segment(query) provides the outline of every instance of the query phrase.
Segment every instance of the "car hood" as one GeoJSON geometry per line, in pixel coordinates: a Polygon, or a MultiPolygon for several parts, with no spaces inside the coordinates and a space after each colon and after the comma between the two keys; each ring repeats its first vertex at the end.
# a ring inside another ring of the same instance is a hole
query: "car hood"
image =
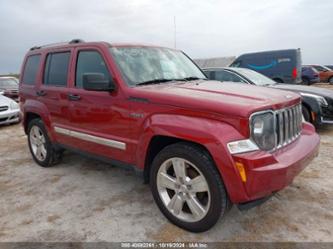
{"type": "Polygon", "coordinates": [[[325,97],[333,99],[333,92],[332,90],[323,88],[315,87],[301,85],[283,84],[276,84],[269,87],[276,88],[291,91],[301,93],[301,92],[305,93],[314,94],[325,97]]]}
{"type": "Polygon", "coordinates": [[[294,93],[257,86],[243,84],[239,84],[216,81],[206,81],[202,80],[188,82],[166,83],[155,85],[140,86],[132,88],[133,96],[147,99],[151,102],[158,104],[170,105],[200,111],[213,112],[223,115],[234,116],[249,117],[252,112],[270,109],[280,109],[300,102],[300,96],[294,93]]]}
{"type": "Polygon", "coordinates": [[[16,91],[20,88],[16,87],[0,87],[0,90],[4,91],[7,90],[5,91],[10,91],[15,90],[16,91]]]}
{"type": "Polygon", "coordinates": [[[11,101],[13,101],[11,99],[4,96],[0,94],[0,106],[9,106],[11,101]]]}

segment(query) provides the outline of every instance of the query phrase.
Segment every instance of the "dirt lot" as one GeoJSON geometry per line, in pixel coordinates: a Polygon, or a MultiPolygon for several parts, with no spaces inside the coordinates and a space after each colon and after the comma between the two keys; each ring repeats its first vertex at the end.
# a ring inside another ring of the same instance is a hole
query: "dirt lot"
{"type": "Polygon", "coordinates": [[[36,166],[29,153],[25,135],[20,125],[0,127],[0,241],[156,241],[266,241],[333,241],[333,126],[320,129],[321,141],[320,155],[295,180],[293,184],[282,191],[262,206],[243,212],[234,207],[225,219],[219,221],[215,227],[206,233],[193,234],[180,229],[169,223],[154,204],[148,185],[142,184],[142,180],[130,172],[67,152],[61,165],[47,169],[36,166]]]}

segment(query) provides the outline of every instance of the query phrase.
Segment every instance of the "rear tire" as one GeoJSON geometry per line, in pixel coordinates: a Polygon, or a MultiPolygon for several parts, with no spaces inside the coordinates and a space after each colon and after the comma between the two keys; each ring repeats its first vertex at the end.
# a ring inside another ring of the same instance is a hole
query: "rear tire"
{"type": "Polygon", "coordinates": [[[214,226],[221,216],[225,215],[229,208],[230,204],[225,187],[213,161],[207,152],[200,147],[187,143],[182,142],[170,145],[161,150],[153,161],[150,173],[150,186],[154,199],[162,213],[174,224],[182,228],[192,232],[202,232],[207,230],[214,226]]]}
{"type": "Polygon", "coordinates": [[[333,83],[333,76],[328,79],[328,83],[332,85],[333,83]]]}
{"type": "Polygon", "coordinates": [[[30,151],[33,158],[36,163],[43,167],[50,167],[60,162],[62,157],[62,151],[56,150],[51,142],[49,138],[43,122],[41,119],[34,119],[29,122],[28,127],[28,142],[30,151]]]}

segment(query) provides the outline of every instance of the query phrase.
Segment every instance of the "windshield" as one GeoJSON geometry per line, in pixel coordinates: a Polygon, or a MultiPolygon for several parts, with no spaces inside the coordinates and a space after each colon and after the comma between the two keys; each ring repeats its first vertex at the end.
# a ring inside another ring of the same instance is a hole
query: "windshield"
{"type": "Polygon", "coordinates": [[[146,83],[152,83],[154,82],[161,83],[173,80],[183,80],[206,79],[206,77],[190,59],[185,55],[182,52],[164,48],[144,47],[111,47],[110,50],[128,85],[133,86],[146,83]]]}
{"type": "Polygon", "coordinates": [[[322,66],[323,68],[329,71],[333,71],[331,69],[325,66],[322,66]]]}
{"type": "Polygon", "coordinates": [[[238,69],[234,68],[232,69],[238,72],[238,73],[242,75],[248,79],[256,85],[263,86],[272,85],[276,84],[276,82],[269,78],[255,71],[249,69],[237,68],[238,69]]]}
{"type": "Polygon", "coordinates": [[[5,79],[1,78],[3,79],[0,78],[0,87],[10,88],[11,87],[18,87],[18,84],[16,80],[14,79],[5,79]]]}
{"type": "Polygon", "coordinates": [[[325,70],[322,66],[318,66],[317,65],[313,66],[316,70],[320,72],[325,71],[325,70]]]}

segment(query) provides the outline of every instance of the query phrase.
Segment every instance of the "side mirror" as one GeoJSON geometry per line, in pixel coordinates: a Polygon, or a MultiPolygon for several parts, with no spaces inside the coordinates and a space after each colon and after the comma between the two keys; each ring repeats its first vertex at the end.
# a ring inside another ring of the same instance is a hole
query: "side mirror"
{"type": "Polygon", "coordinates": [[[96,91],[111,91],[115,90],[115,86],[112,81],[112,80],[106,78],[104,74],[102,73],[86,73],[84,74],[83,75],[83,87],[85,90],[96,91]]]}

